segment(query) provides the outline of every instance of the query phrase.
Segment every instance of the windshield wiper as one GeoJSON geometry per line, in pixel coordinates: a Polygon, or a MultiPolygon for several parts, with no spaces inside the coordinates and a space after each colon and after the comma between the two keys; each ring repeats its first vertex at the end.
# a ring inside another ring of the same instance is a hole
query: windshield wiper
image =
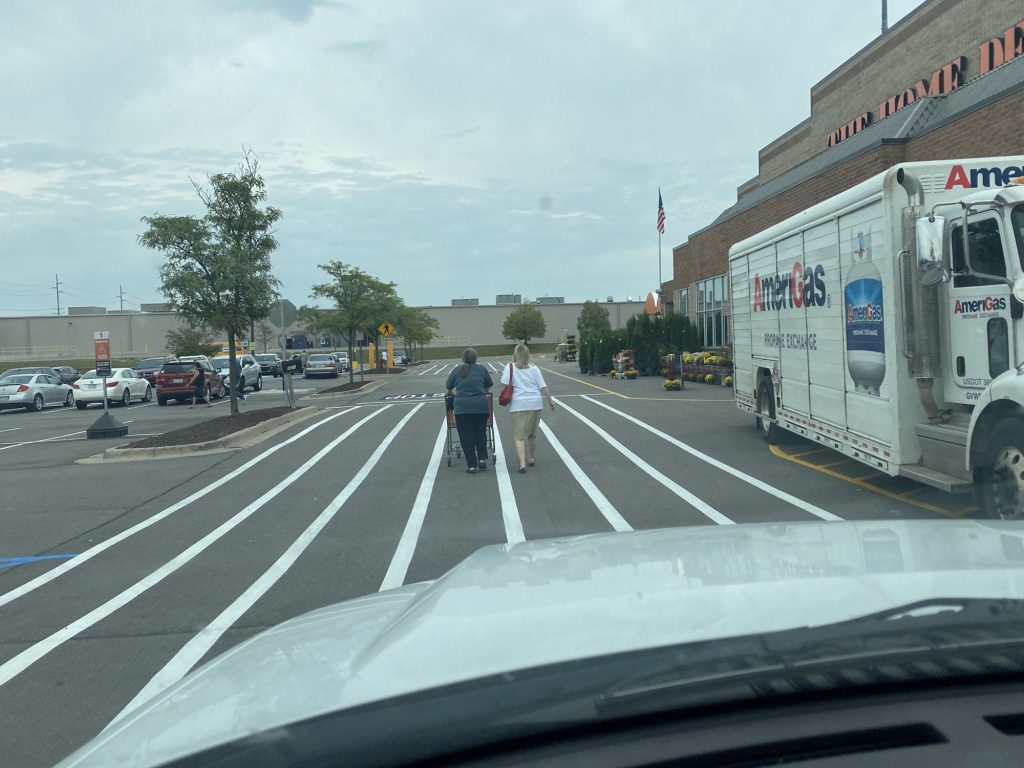
{"type": "Polygon", "coordinates": [[[838,623],[697,643],[665,650],[639,673],[616,683],[594,702],[602,716],[621,709],[647,708],[656,703],[674,706],[690,704],[701,705],[763,697],[905,682],[1024,673],[1024,600],[950,598],[915,602],[838,623]]]}

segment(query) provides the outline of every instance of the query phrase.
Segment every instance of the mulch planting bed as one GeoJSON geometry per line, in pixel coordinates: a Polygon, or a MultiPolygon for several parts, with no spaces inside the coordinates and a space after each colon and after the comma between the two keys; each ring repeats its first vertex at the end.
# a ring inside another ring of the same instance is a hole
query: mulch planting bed
{"type": "Polygon", "coordinates": [[[356,381],[354,382],[347,382],[338,386],[323,390],[322,390],[316,394],[344,393],[357,390],[372,382],[364,381],[356,381]]]}
{"type": "Polygon", "coordinates": [[[159,435],[145,438],[118,448],[142,448],[186,445],[220,439],[241,430],[296,410],[285,406],[242,412],[235,416],[223,416],[159,435]]]}

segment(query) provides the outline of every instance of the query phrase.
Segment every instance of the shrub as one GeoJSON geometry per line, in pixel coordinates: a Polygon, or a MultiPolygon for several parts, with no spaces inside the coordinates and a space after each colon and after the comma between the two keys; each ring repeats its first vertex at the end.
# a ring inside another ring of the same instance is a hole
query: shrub
{"type": "Polygon", "coordinates": [[[625,371],[624,370],[623,374],[626,379],[636,379],[638,375],[638,371],[634,369],[629,369],[625,371]]]}
{"type": "Polygon", "coordinates": [[[725,376],[723,382],[725,386],[730,386],[730,388],[733,384],[733,377],[731,376],[725,376]]]}
{"type": "Polygon", "coordinates": [[[709,373],[704,376],[704,382],[708,384],[710,384],[714,382],[714,375],[709,373]]]}
{"type": "Polygon", "coordinates": [[[682,389],[682,381],[678,379],[666,379],[663,383],[664,389],[668,391],[677,391],[682,389]]]}

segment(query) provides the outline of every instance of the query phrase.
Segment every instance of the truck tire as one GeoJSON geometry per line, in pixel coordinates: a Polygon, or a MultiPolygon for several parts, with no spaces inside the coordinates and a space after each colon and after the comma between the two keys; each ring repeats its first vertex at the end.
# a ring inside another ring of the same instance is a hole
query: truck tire
{"type": "Polygon", "coordinates": [[[778,443],[780,430],[774,420],[776,415],[774,394],[770,379],[763,377],[758,388],[756,405],[759,415],[755,417],[755,425],[767,444],[773,445],[778,443]]]}
{"type": "Polygon", "coordinates": [[[976,477],[975,494],[978,506],[985,515],[995,518],[1010,520],[1024,520],[1024,420],[1019,417],[1008,417],[998,422],[988,438],[983,463],[976,477]]]}

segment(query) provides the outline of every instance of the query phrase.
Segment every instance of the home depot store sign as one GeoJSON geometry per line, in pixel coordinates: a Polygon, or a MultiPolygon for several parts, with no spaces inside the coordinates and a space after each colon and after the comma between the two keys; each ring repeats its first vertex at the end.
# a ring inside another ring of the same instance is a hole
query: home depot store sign
{"type": "MultiPolygon", "coordinates": [[[[829,134],[826,146],[832,147],[869,126],[875,121],[883,119],[921,98],[949,93],[963,84],[967,61],[966,56],[960,56],[936,70],[927,79],[922,79],[882,101],[875,112],[867,111],[829,134]]],[[[1015,25],[1008,28],[999,36],[991,38],[979,46],[980,75],[984,75],[993,69],[1024,53],[1024,19],[1015,25]]]]}

